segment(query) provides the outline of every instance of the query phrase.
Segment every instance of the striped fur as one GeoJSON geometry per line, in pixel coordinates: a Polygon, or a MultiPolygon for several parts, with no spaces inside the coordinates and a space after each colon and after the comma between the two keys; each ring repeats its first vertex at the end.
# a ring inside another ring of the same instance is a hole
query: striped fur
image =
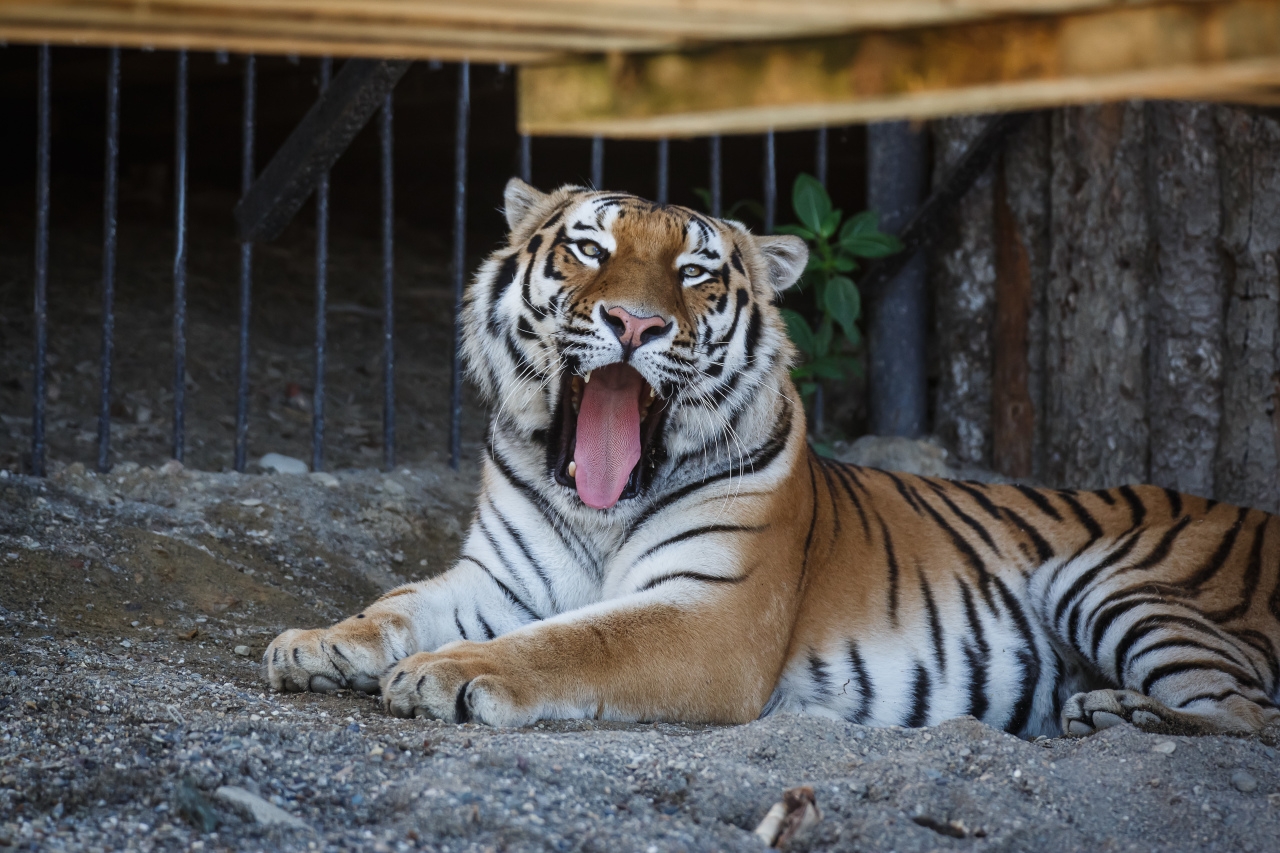
{"type": "Polygon", "coordinates": [[[787,372],[794,355],[772,299],[802,271],[807,253],[796,238],[759,238],[738,224],[620,194],[567,187],[546,195],[513,180],[506,191],[510,242],[485,263],[469,290],[463,320],[470,375],[494,407],[477,512],[456,567],[438,578],[393,590],[361,613],[327,629],[285,631],[266,653],[267,678],[277,690],[379,689],[392,713],[513,726],[548,717],[740,722],[787,709],[869,724],[919,726],[966,714],[1020,735],[1081,734],[1124,720],[1152,730],[1254,732],[1280,721],[1275,702],[1280,674],[1280,531],[1276,517],[1151,487],[1075,492],[945,481],[846,466],[815,456],[806,444],[804,414],[787,372]],[[564,471],[564,426],[579,376],[625,358],[655,391],[651,437],[624,499],[605,511],[583,505],[564,471]],[[668,320],[657,338],[630,350],[609,330],[606,308],[668,320]]]}

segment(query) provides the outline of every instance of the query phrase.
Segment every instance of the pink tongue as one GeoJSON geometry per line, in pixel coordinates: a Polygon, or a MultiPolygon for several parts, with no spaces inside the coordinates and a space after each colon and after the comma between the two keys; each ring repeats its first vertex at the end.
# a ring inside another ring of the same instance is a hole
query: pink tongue
{"type": "Polygon", "coordinates": [[[638,371],[627,365],[619,363],[594,371],[584,390],[578,415],[575,457],[576,468],[575,477],[577,490],[584,503],[596,509],[609,508],[617,502],[641,454],[639,400],[644,381],[638,371]]]}

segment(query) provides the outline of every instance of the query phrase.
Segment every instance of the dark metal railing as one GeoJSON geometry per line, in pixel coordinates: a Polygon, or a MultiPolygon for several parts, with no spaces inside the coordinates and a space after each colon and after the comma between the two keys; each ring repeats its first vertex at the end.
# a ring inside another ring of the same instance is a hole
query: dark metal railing
{"type": "MultiPolygon", "coordinates": [[[[107,93],[103,210],[102,331],[97,468],[104,473],[111,468],[111,417],[117,253],[121,62],[120,49],[108,50],[107,93]]],[[[36,237],[34,295],[35,338],[31,462],[32,473],[42,477],[46,470],[46,385],[50,186],[50,47],[42,46],[38,51],[36,193],[36,237]]],[[[187,321],[189,56],[185,50],[175,54],[173,329],[173,458],[182,461],[185,454],[187,321]]],[[[383,466],[389,470],[396,461],[394,197],[394,119],[392,94],[382,99],[379,122],[382,244],[383,466]]],[[[458,64],[452,268],[455,317],[451,366],[449,460],[455,469],[461,461],[462,372],[460,319],[466,276],[467,169],[471,97],[470,64],[458,64]]],[[[327,300],[329,261],[329,173],[322,171],[315,186],[316,220],[314,367],[311,470],[322,471],[325,463],[327,300]]],[[[248,463],[250,391],[250,330],[254,255],[252,241],[240,243],[234,468],[244,472],[248,463]]],[[[248,196],[257,176],[255,162],[257,59],[251,55],[244,57],[242,134],[241,198],[248,196]]],[[[773,132],[765,133],[762,177],[766,233],[773,231],[777,203],[775,138],[773,132]]],[[[719,217],[723,206],[723,157],[721,136],[708,138],[710,212],[719,217]]],[[[655,201],[667,203],[670,184],[670,141],[663,139],[656,142],[655,201]]],[[[591,138],[590,177],[592,186],[604,187],[604,137],[591,138]]],[[[519,174],[532,183],[532,138],[521,134],[518,149],[519,174]]],[[[817,134],[816,169],[819,180],[826,182],[828,141],[825,128],[817,134]]],[[[333,74],[331,58],[319,61],[320,94],[329,86],[333,74]]]]}

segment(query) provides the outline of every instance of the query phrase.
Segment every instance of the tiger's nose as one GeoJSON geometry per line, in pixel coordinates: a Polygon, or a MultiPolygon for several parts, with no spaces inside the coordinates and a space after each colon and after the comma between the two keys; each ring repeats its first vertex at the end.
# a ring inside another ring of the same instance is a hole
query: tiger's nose
{"type": "Polygon", "coordinates": [[[601,305],[602,317],[623,346],[626,355],[643,345],[666,334],[671,329],[671,322],[664,320],[661,316],[638,317],[618,305],[606,311],[601,305]]]}

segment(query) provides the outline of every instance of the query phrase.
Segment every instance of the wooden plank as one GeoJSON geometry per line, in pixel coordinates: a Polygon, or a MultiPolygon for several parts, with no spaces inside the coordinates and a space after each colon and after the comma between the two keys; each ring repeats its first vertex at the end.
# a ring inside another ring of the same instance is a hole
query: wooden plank
{"type": "Polygon", "coordinates": [[[1217,99],[1280,84],[1280,2],[1276,0],[1223,0],[1211,3],[1167,3],[1136,8],[1111,8],[1054,17],[1028,17],[766,44],[733,44],[685,51],[579,59],[521,69],[519,89],[520,130],[533,134],[632,137],[691,136],[713,132],[730,133],[1020,109],[1133,98],[1217,99]]]}
{"type": "Polygon", "coordinates": [[[392,90],[412,62],[403,60],[349,59],[274,156],[234,211],[240,241],[270,241],[280,234],[315,188],[320,177],[329,171],[354,138],[381,106],[385,95],[392,90]]]}
{"type": "Polygon", "coordinates": [[[1032,279],[1029,253],[1008,200],[1008,190],[1003,162],[996,167],[993,191],[995,244],[995,288],[996,304],[992,359],[992,465],[1000,474],[1015,478],[1030,478],[1033,472],[1033,451],[1035,432],[1035,414],[1030,391],[1030,357],[1029,337],[1032,308],[1032,279]]]}
{"type": "Polygon", "coordinates": [[[1012,14],[1059,14],[1087,9],[1130,7],[1158,0],[0,0],[0,39],[16,41],[310,54],[357,55],[397,58],[524,62],[544,61],[574,52],[658,51],[714,41],[776,39],[833,34],[868,28],[891,28],[971,21],[1012,14]]]}

